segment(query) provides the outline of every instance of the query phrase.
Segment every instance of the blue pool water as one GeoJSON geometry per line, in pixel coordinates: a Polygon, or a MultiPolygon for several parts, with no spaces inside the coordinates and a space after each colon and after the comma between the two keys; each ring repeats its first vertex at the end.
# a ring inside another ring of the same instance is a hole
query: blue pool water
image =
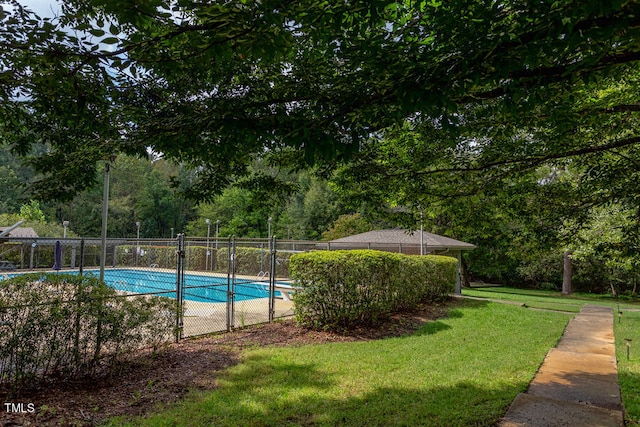
{"type": "MultiPolygon", "coordinates": [[[[175,299],[176,273],[146,271],[125,269],[110,269],[105,271],[104,280],[110,286],[118,290],[137,293],[167,292],[162,295],[175,299]]],[[[185,274],[185,283],[183,291],[185,300],[208,302],[227,302],[227,278],[201,275],[185,274]]],[[[239,301],[260,298],[265,298],[269,297],[268,283],[258,282],[245,282],[235,284],[235,300],[239,301]]],[[[98,271],[85,271],[86,274],[100,275],[98,271]]]]}
{"type": "MultiPolygon", "coordinates": [[[[117,290],[133,293],[143,294],[150,293],[158,293],[162,296],[175,298],[176,278],[176,273],[123,269],[109,269],[104,271],[104,280],[106,284],[117,290]]],[[[208,302],[227,302],[227,278],[203,275],[185,274],[184,299],[193,301],[208,302]]],[[[235,285],[235,301],[239,301],[260,298],[265,298],[269,297],[268,282],[242,282],[235,285]]],[[[85,275],[99,276],[99,270],[84,270],[85,275]]],[[[62,272],[59,274],[77,274],[77,272],[62,272]]],[[[8,274],[9,278],[16,274],[8,274]]],[[[276,296],[281,295],[276,291],[276,296]]]]}

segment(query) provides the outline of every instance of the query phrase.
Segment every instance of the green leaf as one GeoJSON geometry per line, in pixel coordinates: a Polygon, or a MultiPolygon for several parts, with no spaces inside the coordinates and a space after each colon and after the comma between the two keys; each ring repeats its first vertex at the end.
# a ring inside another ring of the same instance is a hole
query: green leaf
{"type": "Polygon", "coordinates": [[[116,37],[108,37],[101,40],[100,43],[107,44],[117,44],[121,41],[116,37]]]}

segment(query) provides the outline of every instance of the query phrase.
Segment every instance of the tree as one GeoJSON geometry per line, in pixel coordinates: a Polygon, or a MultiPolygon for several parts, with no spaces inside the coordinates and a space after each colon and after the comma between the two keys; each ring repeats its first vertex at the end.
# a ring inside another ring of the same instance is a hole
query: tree
{"type": "MultiPolygon", "coordinates": [[[[147,158],[140,158],[121,156],[116,159],[111,168],[108,232],[109,237],[135,237],[137,232],[136,222],[141,221],[141,235],[145,237],[170,237],[170,227],[177,233],[183,230],[184,225],[193,217],[193,203],[185,200],[171,186],[169,175],[182,173],[179,166],[168,166],[161,160],[152,161],[147,158]]],[[[63,203],[51,201],[44,204],[50,217],[55,218],[60,224],[65,220],[70,221],[70,227],[80,236],[100,236],[103,189],[101,183],[96,183],[88,189],[82,192],[69,201],[63,203]]]]}
{"type": "Polygon", "coordinates": [[[354,214],[347,214],[339,216],[333,223],[329,229],[322,233],[322,240],[333,240],[373,230],[373,225],[358,213],[354,214]]]}
{"type": "Polygon", "coordinates": [[[634,2],[531,2],[516,0],[495,2],[463,1],[438,2],[412,1],[284,2],[280,1],[166,4],[158,0],[129,6],[113,0],[98,3],[66,1],[59,21],[38,21],[21,8],[3,12],[0,65],[11,72],[3,76],[1,121],[6,140],[25,155],[34,139],[49,144],[49,152],[31,159],[31,163],[44,178],[35,187],[60,198],[88,184],[96,170],[95,163],[121,152],[141,154],[148,148],[198,169],[190,190],[200,199],[224,188],[236,176],[245,172],[255,153],[278,152],[297,163],[320,163],[326,168],[358,151],[364,141],[408,119],[440,136],[431,146],[435,158],[448,157],[462,145],[478,155],[468,159],[453,156],[454,164],[421,163],[400,173],[404,178],[460,171],[489,171],[491,177],[555,161],[636,147],[639,137],[635,128],[639,36],[639,6],[634,2]]]}
{"type": "Polygon", "coordinates": [[[39,201],[32,200],[27,204],[21,206],[19,215],[23,220],[33,222],[45,222],[45,216],[40,207],[39,201]]]}
{"type": "Polygon", "coordinates": [[[268,218],[272,218],[272,234],[279,238],[294,239],[316,239],[342,211],[337,202],[337,195],[325,180],[315,177],[308,171],[287,173],[280,177],[270,175],[262,162],[255,162],[251,168],[252,174],[249,179],[240,181],[226,189],[210,203],[201,204],[197,209],[198,217],[187,225],[186,231],[188,235],[205,236],[207,231],[206,218],[213,222],[220,220],[219,231],[221,236],[234,235],[238,237],[268,237],[268,218]],[[266,192],[261,186],[254,184],[256,180],[272,180],[281,182],[280,191],[272,188],[271,192],[266,192]]]}
{"type": "MultiPolygon", "coordinates": [[[[597,207],[591,211],[587,224],[579,228],[569,247],[573,259],[580,263],[600,266],[600,272],[588,271],[587,274],[599,276],[602,284],[610,287],[611,292],[615,297],[622,290],[635,294],[637,290],[637,268],[640,263],[640,258],[637,251],[638,233],[638,209],[620,204],[597,207]]],[[[567,233],[576,228],[574,224],[567,224],[567,233]]]]}
{"type": "MultiPolygon", "coordinates": [[[[544,248],[558,250],[565,244],[557,228],[567,219],[584,218],[596,204],[638,205],[639,119],[640,4],[632,2],[437,1],[342,1],[170,3],[152,0],[132,5],[113,0],[98,2],[70,0],[59,20],[39,20],[16,5],[0,14],[0,68],[8,71],[0,76],[0,138],[36,170],[35,194],[64,198],[92,185],[99,164],[123,153],[145,156],[148,149],[191,169],[173,183],[199,200],[209,200],[232,184],[279,188],[273,174],[255,180],[249,167],[259,158],[299,168],[313,163],[326,176],[349,160],[335,182],[344,182],[360,205],[379,206],[414,225],[416,207],[438,206],[432,217],[445,224],[450,212],[438,208],[454,197],[468,197],[481,222],[500,223],[502,252],[490,254],[495,260],[508,253],[506,242],[521,241],[507,258],[522,272],[544,248]],[[554,177],[568,170],[575,179],[569,183],[554,177]],[[480,208],[487,198],[491,207],[486,215],[480,208]],[[33,152],[34,141],[47,149],[33,152]]],[[[265,224],[254,223],[261,235],[265,224]]]]}

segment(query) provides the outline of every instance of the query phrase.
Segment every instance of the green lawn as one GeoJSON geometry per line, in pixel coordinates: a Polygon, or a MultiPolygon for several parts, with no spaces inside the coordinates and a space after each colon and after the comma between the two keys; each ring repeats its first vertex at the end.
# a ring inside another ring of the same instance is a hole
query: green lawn
{"type": "Polygon", "coordinates": [[[211,425],[220,426],[340,425],[351,426],[371,426],[404,425],[445,426],[492,425],[501,417],[518,393],[524,391],[549,349],[555,345],[571,315],[559,312],[531,310],[515,305],[468,300],[454,304],[447,317],[427,324],[411,336],[364,342],[311,345],[294,348],[265,348],[245,351],[242,363],[227,370],[221,377],[217,390],[204,393],[194,393],[179,404],[162,409],[148,418],[129,420],[112,420],[112,425],[189,426],[211,425]]]}
{"type": "Polygon", "coordinates": [[[614,310],[614,330],[616,345],[616,354],[618,362],[618,374],[625,411],[627,425],[640,425],[640,304],[627,301],[619,301],[611,297],[586,294],[574,294],[570,296],[562,296],[557,292],[523,290],[505,287],[498,288],[487,288],[463,289],[465,295],[490,299],[500,299],[519,302],[531,307],[536,307],[555,310],[579,311],[585,303],[611,306],[614,310]],[[625,339],[630,339],[629,359],[627,361],[627,343],[625,339]]]}
{"type": "Polygon", "coordinates": [[[570,312],[578,313],[585,304],[593,304],[609,306],[617,309],[617,307],[626,308],[640,308],[640,304],[624,300],[619,300],[606,295],[599,295],[587,293],[575,293],[565,296],[556,291],[547,291],[506,287],[483,287],[479,288],[463,288],[463,295],[490,300],[497,300],[513,302],[527,305],[527,307],[570,312]]]}
{"type": "Polygon", "coordinates": [[[622,313],[621,318],[616,316],[615,323],[616,350],[618,362],[618,376],[625,408],[625,414],[627,425],[640,425],[640,311],[621,309],[622,313]],[[627,361],[627,343],[625,339],[630,339],[629,358],[627,361]]]}

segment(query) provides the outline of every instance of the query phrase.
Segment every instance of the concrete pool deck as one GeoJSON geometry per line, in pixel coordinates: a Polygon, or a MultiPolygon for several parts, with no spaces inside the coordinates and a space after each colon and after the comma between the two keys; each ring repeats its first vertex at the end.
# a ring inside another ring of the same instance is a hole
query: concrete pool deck
{"type": "MultiPolygon", "coordinates": [[[[227,303],[209,303],[185,300],[184,304],[185,308],[183,323],[183,336],[185,337],[201,335],[214,332],[227,331],[227,303]]],[[[238,301],[234,302],[234,322],[233,327],[243,327],[249,325],[268,322],[269,318],[269,298],[259,298],[250,300],[238,301]]],[[[290,301],[276,299],[274,309],[274,318],[284,318],[293,316],[293,303],[290,301]]]]}

